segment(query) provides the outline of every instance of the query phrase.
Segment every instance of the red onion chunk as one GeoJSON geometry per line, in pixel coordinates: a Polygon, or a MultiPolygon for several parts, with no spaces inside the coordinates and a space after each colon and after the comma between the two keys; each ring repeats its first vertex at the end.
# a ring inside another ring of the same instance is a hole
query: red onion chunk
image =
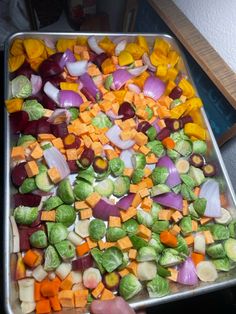
{"type": "Polygon", "coordinates": [[[145,65],[147,65],[149,70],[153,72],[156,72],[156,68],[157,67],[153,66],[147,53],[144,53],[142,57],[142,60],[145,65]]]}
{"type": "Polygon", "coordinates": [[[133,77],[127,70],[123,69],[119,69],[112,73],[113,79],[113,86],[115,90],[119,90],[127,81],[133,77]]]}
{"type": "Polygon", "coordinates": [[[102,63],[105,61],[106,58],[107,60],[108,56],[106,53],[103,53],[96,55],[93,61],[92,62],[97,65],[100,70],[101,68],[102,63]]]}
{"type": "Polygon", "coordinates": [[[118,125],[113,125],[106,133],[107,138],[115,145],[122,150],[131,148],[135,143],[135,141],[131,140],[124,140],[126,141],[121,140],[120,136],[121,130],[118,125]]]}
{"type": "Polygon", "coordinates": [[[130,207],[135,196],[135,194],[133,193],[131,193],[121,198],[116,204],[120,209],[125,210],[126,210],[130,207]]]}
{"type": "Polygon", "coordinates": [[[220,199],[219,184],[216,180],[212,179],[209,179],[203,183],[200,189],[199,197],[201,198],[205,198],[207,201],[206,208],[204,214],[204,216],[211,217],[221,217],[221,208],[220,199]]]}
{"type": "Polygon", "coordinates": [[[167,156],[162,156],[158,161],[156,165],[158,168],[158,166],[165,167],[168,169],[169,173],[169,175],[166,181],[166,184],[171,188],[172,188],[177,185],[181,183],[181,180],[179,174],[175,165],[171,159],[167,156]]]}
{"type": "Polygon", "coordinates": [[[80,80],[82,83],[84,88],[96,99],[94,100],[100,99],[101,95],[101,93],[98,88],[95,84],[93,80],[88,73],[84,73],[84,74],[80,76],[80,80]]]}
{"type": "Polygon", "coordinates": [[[88,39],[88,44],[92,51],[93,51],[97,54],[100,54],[104,52],[104,50],[98,46],[95,36],[90,36],[88,39]]]}
{"type": "Polygon", "coordinates": [[[194,285],[198,284],[198,278],[196,272],[195,266],[191,258],[189,257],[180,265],[178,273],[177,282],[184,285],[194,285]]]}
{"type": "Polygon", "coordinates": [[[79,60],[81,61],[71,62],[66,62],[66,67],[68,71],[71,76],[79,76],[85,73],[87,70],[88,61],[86,60],[79,60]]]}
{"type": "Polygon", "coordinates": [[[70,170],[66,161],[64,157],[59,150],[55,147],[51,147],[45,150],[44,151],[44,157],[47,164],[49,168],[53,168],[53,167],[57,168],[61,176],[61,180],[65,178],[70,174],[70,170]]]}
{"type": "Polygon", "coordinates": [[[63,54],[60,61],[59,62],[60,67],[63,68],[64,68],[67,62],[75,62],[76,60],[76,59],[73,53],[70,49],[66,49],[66,50],[63,54]]]}
{"type": "Polygon", "coordinates": [[[145,66],[136,67],[128,70],[129,73],[134,76],[138,76],[142,74],[143,72],[147,70],[148,66],[147,65],[143,65],[145,66]]]}
{"type": "Polygon", "coordinates": [[[110,110],[106,112],[107,116],[113,121],[114,120],[121,119],[125,116],[123,115],[119,115],[113,114],[115,113],[111,110],[110,110]]]}
{"type": "Polygon", "coordinates": [[[49,196],[53,195],[53,192],[51,191],[47,192],[37,189],[35,190],[34,191],[33,189],[32,194],[37,195],[42,197],[45,196],[49,196]]]}
{"type": "Polygon", "coordinates": [[[120,52],[124,50],[127,44],[127,40],[125,39],[124,39],[119,42],[117,44],[115,48],[115,55],[118,56],[119,56],[120,52]]]}
{"type": "Polygon", "coordinates": [[[62,108],[79,107],[83,102],[82,97],[77,93],[73,91],[69,90],[60,90],[59,93],[59,106],[62,108]]]}
{"type": "Polygon", "coordinates": [[[123,150],[120,155],[120,159],[124,162],[125,166],[125,168],[133,168],[133,164],[132,163],[131,158],[133,154],[133,150],[123,150]]]}
{"type": "Polygon", "coordinates": [[[163,82],[163,81],[156,77],[152,76],[147,78],[144,84],[143,92],[145,96],[149,97],[155,100],[156,101],[162,96],[165,90],[165,85],[163,82]]]}
{"type": "Polygon", "coordinates": [[[132,84],[128,84],[128,86],[127,86],[129,90],[129,91],[133,92],[137,94],[140,94],[141,92],[141,90],[138,85],[131,83],[132,84]]]}
{"type": "Polygon", "coordinates": [[[108,221],[110,216],[114,216],[118,217],[120,216],[120,212],[118,206],[110,202],[109,201],[108,199],[104,198],[103,198],[99,200],[99,201],[95,206],[93,209],[93,216],[96,218],[103,219],[101,220],[108,221]]]}
{"type": "Polygon", "coordinates": [[[36,95],[41,89],[42,85],[42,80],[41,76],[37,75],[31,74],[31,78],[30,79],[32,87],[32,95],[36,95]]]}
{"type": "Polygon", "coordinates": [[[177,194],[173,192],[169,192],[158,196],[156,196],[152,198],[154,202],[156,202],[168,208],[176,209],[177,210],[182,211],[183,207],[183,199],[181,194],[177,194]]]}
{"type": "Polygon", "coordinates": [[[13,195],[14,203],[15,207],[21,206],[38,207],[41,201],[41,196],[36,195],[28,193],[26,194],[24,194],[17,193],[13,195]]]}
{"type": "Polygon", "coordinates": [[[54,124],[58,124],[62,122],[66,122],[66,124],[69,124],[71,118],[71,114],[68,110],[64,109],[56,109],[52,114],[47,121],[50,123],[54,124]]]}
{"type": "Polygon", "coordinates": [[[77,259],[72,261],[72,270],[76,271],[83,271],[93,266],[93,259],[90,253],[86,255],[78,258],[77,259]]]}
{"type": "Polygon", "coordinates": [[[58,100],[59,94],[59,89],[54,86],[51,82],[47,81],[45,84],[43,89],[46,95],[51,99],[57,104],[59,104],[59,98],[58,100]]]}

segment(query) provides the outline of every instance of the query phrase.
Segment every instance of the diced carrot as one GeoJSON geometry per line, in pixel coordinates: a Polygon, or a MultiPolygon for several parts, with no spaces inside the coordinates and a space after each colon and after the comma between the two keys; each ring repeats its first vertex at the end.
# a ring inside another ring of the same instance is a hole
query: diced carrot
{"type": "Polygon", "coordinates": [[[170,137],[166,137],[166,138],[162,140],[162,142],[163,146],[167,149],[174,149],[175,145],[175,144],[174,140],[170,137]]]}
{"type": "Polygon", "coordinates": [[[74,308],[75,304],[74,299],[74,292],[71,290],[61,290],[63,291],[59,291],[58,296],[59,301],[62,307],[74,308]]]}
{"type": "Polygon", "coordinates": [[[30,267],[33,267],[37,261],[38,257],[38,256],[35,251],[34,251],[30,249],[30,250],[27,251],[24,256],[23,259],[24,264],[25,264],[30,267]]]}
{"type": "Polygon", "coordinates": [[[41,285],[40,291],[43,296],[45,297],[49,297],[57,295],[59,289],[60,288],[51,281],[47,281],[49,282],[42,282],[41,285]]]}
{"type": "Polygon", "coordinates": [[[120,217],[110,216],[109,217],[109,227],[121,227],[121,221],[120,217]]]}
{"type": "MultiPolygon", "coordinates": [[[[151,178],[148,177],[146,178],[141,182],[145,185],[145,187],[149,189],[149,188],[153,187],[153,182],[151,178]]],[[[144,169],[144,175],[144,176],[148,175],[149,170],[148,172],[148,170],[146,171],[145,169],[149,169],[147,168],[144,169]]],[[[140,182],[139,185],[140,187],[140,182]]]]}
{"type": "Polygon", "coordinates": [[[51,310],[50,301],[47,299],[42,299],[44,300],[40,300],[36,302],[36,314],[46,314],[51,312],[51,310]]]}
{"type": "Polygon", "coordinates": [[[73,282],[72,274],[70,272],[65,279],[61,282],[60,286],[60,290],[70,290],[72,288],[73,282]]]}
{"type": "Polygon", "coordinates": [[[139,186],[135,184],[130,184],[130,193],[137,193],[139,190],[139,186]]]}
{"type": "Polygon", "coordinates": [[[41,290],[41,283],[36,281],[34,283],[34,300],[35,302],[41,300],[42,296],[41,295],[40,288],[41,290]]]}
{"type": "Polygon", "coordinates": [[[62,309],[57,295],[54,296],[49,298],[50,304],[52,308],[53,311],[61,311],[61,309],[62,309]]]}
{"type": "Polygon", "coordinates": [[[137,145],[142,146],[147,144],[148,140],[147,136],[141,132],[137,132],[134,138],[135,141],[137,145]]]}
{"type": "Polygon", "coordinates": [[[100,299],[100,300],[104,301],[107,300],[111,300],[115,298],[114,294],[112,293],[113,292],[105,288],[102,293],[100,299]]]}
{"type": "Polygon", "coordinates": [[[105,288],[102,282],[99,282],[99,283],[96,288],[92,291],[92,294],[94,298],[98,298],[101,294],[104,288],[105,288]]]}
{"type": "Polygon", "coordinates": [[[128,271],[136,276],[137,276],[137,269],[138,263],[136,261],[132,261],[129,265],[126,266],[128,267],[126,267],[128,271]]]}
{"type": "Polygon", "coordinates": [[[188,235],[190,236],[187,236],[184,238],[188,246],[189,246],[193,245],[194,241],[194,238],[192,234],[188,235]]]}
{"type": "Polygon", "coordinates": [[[199,262],[200,264],[200,262],[205,260],[205,256],[202,254],[194,252],[192,252],[191,257],[196,267],[199,262]]]}
{"type": "Polygon", "coordinates": [[[227,208],[228,206],[228,200],[226,195],[222,193],[220,195],[220,203],[222,207],[227,208]]]}
{"type": "Polygon", "coordinates": [[[157,162],[158,160],[158,159],[153,153],[149,153],[146,157],[146,160],[147,164],[153,164],[157,162]]]}
{"type": "Polygon", "coordinates": [[[170,247],[176,247],[178,243],[177,237],[175,236],[167,230],[160,232],[160,239],[161,243],[162,243],[167,246],[170,247]]]}
{"type": "Polygon", "coordinates": [[[85,243],[81,244],[76,247],[76,251],[79,256],[83,256],[85,254],[90,251],[90,250],[89,246],[87,242],[83,242],[85,243]]]}

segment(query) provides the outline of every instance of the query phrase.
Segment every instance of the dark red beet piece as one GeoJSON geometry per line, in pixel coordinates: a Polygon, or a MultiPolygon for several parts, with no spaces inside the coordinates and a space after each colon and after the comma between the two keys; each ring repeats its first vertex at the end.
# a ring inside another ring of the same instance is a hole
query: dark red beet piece
{"type": "Polygon", "coordinates": [[[175,100],[176,99],[180,98],[183,92],[183,91],[179,86],[175,86],[171,91],[169,95],[169,97],[175,100]]]}
{"type": "Polygon", "coordinates": [[[68,134],[67,123],[65,122],[58,124],[54,125],[56,124],[51,124],[51,130],[53,134],[55,137],[59,137],[63,138],[64,137],[68,134]]]}
{"type": "Polygon", "coordinates": [[[23,75],[26,76],[29,80],[32,74],[36,74],[37,73],[33,70],[28,62],[24,62],[22,66],[14,72],[15,76],[15,77],[21,75],[23,75]]]}
{"type": "Polygon", "coordinates": [[[182,124],[182,128],[185,124],[189,123],[192,123],[193,121],[192,117],[190,116],[183,116],[185,117],[181,117],[180,120],[182,124]]]}
{"type": "Polygon", "coordinates": [[[63,54],[62,52],[58,52],[54,54],[53,54],[48,57],[48,60],[53,61],[59,64],[60,61],[63,54]]]}
{"type": "Polygon", "coordinates": [[[41,196],[35,195],[30,193],[24,194],[17,193],[13,195],[14,203],[15,207],[17,207],[21,205],[24,206],[35,207],[39,206],[39,205],[41,201],[41,196]]]}
{"type": "Polygon", "coordinates": [[[57,108],[57,104],[44,93],[43,94],[42,100],[41,104],[45,107],[44,108],[51,110],[55,110],[57,108]]]}
{"type": "Polygon", "coordinates": [[[63,76],[59,74],[59,75],[50,76],[43,78],[43,87],[45,83],[49,81],[51,84],[58,88],[60,87],[60,82],[64,82],[65,80],[63,76]]]}
{"type": "Polygon", "coordinates": [[[166,128],[161,129],[161,130],[157,135],[157,139],[161,141],[167,137],[169,137],[171,133],[169,129],[165,127],[166,128]]]}
{"type": "Polygon", "coordinates": [[[67,163],[69,167],[71,174],[76,173],[77,173],[79,169],[77,164],[75,160],[68,160],[67,163]]]}
{"type": "Polygon", "coordinates": [[[145,134],[147,130],[151,127],[151,124],[147,121],[143,121],[139,123],[137,129],[138,132],[141,132],[145,134]]]}
{"type": "Polygon", "coordinates": [[[97,65],[100,70],[101,68],[101,66],[104,61],[108,58],[108,55],[106,53],[102,53],[100,54],[95,56],[93,61],[92,62],[97,65]]]}
{"type": "Polygon", "coordinates": [[[22,162],[14,167],[11,172],[11,179],[13,184],[17,187],[19,187],[27,177],[27,173],[25,169],[25,166],[26,162],[22,162]]]}
{"type": "Polygon", "coordinates": [[[47,134],[51,133],[51,124],[46,120],[49,118],[43,117],[37,120],[38,122],[37,129],[37,133],[40,134],[46,133],[47,134]]]}
{"type": "Polygon", "coordinates": [[[37,136],[38,134],[37,129],[38,131],[38,120],[32,120],[34,121],[29,121],[25,126],[25,127],[22,131],[22,133],[26,135],[30,135],[37,136]]]}
{"type": "Polygon", "coordinates": [[[41,224],[35,227],[31,227],[18,225],[19,234],[20,240],[20,249],[21,251],[25,251],[29,249],[30,249],[30,245],[29,238],[33,233],[39,230],[44,230],[43,224],[42,226],[41,224]]]}
{"type": "Polygon", "coordinates": [[[72,270],[78,270],[83,271],[88,268],[93,266],[93,259],[90,253],[86,255],[78,258],[78,259],[72,261],[72,270]]]}
{"type": "Polygon", "coordinates": [[[131,104],[127,102],[123,102],[120,106],[119,110],[118,111],[118,115],[123,115],[124,117],[123,116],[122,120],[126,120],[134,117],[135,115],[135,111],[131,104]]]}
{"type": "Polygon", "coordinates": [[[45,59],[40,65],[38,71],[39,73],[43,78],[60,74],[63,70],[59,65],[59,64],[52,60],[48,59],[45,59]]]}
{"type": "Polygon", "coordinates": [[[16,111],[18,112],[11,113],[9,117],[10,121],[11,130],[15,133],[18,133],[23,131],[29,121],[29,116],[27,112],[25,111],[16,111]]]}

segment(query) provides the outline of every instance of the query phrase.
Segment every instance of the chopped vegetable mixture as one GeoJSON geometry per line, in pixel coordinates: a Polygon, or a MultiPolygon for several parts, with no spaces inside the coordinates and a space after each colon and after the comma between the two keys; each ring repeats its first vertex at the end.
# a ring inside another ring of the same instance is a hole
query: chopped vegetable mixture
{"type": "Polygon", "coordinates": [[[83,308],[94,299],[109,300],[120,294],[127,301],[146,288],[151,298],[159,298],[171,293],[170,282],[196,286],[201,282],[216,281],[219,271],[226,272],[236,266],[236,223],[227,207],[227,202],[217,179],[217,170],[208,153],[208,134],[203,124],[200,110],[202,104],[186,74],[179,71],[178,65],[181,58],[167,40],[158,36],[151,44],[148,37],[138,36],[131,39],[118,38],[114,40],[107,38],[83,37],[53,40],[41,40],[33,38],[15,39],[10,49],[9,70],[11,74],[10,97],[5,101],[12,130],[18,138],[11,151],[11,180],[16,189],[11,220],[13,235],[13,251],[17,256],[15,279],[18,284],[22,312],[42,314],[59,311],[63,308],[83,308]]]}

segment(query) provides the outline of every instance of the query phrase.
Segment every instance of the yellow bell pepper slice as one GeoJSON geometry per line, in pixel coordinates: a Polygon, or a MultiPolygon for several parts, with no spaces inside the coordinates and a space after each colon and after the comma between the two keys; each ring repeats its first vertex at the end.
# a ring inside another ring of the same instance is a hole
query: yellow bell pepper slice
{"type": "Polygon", "coordinates": [[[197,124],[195,123],[186,123],[184,127],[184,133],[189,136],[192,137],[192,136],[201,140],[205,140],[206,138],[206,130],[197,124]]]}
{"type": "Polygon", "coordinates": [[[134,62],[134,58],[133,57],[129,52],[125,51],[121,51],[118,57],[118,62],[120,66],[125,66],[130,64],[134,62]]]}

